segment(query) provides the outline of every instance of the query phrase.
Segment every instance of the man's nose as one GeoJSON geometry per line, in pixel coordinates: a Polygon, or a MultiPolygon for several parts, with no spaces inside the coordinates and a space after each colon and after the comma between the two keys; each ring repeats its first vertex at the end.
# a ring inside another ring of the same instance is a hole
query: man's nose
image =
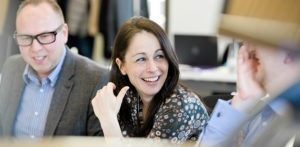
{"type": "Polygon", "coordinates": [[[31,46],[32,50],[34,51],[38,51],[42,49],[42,45],[39,43],[37,39],[33,39],[31,46]]]}

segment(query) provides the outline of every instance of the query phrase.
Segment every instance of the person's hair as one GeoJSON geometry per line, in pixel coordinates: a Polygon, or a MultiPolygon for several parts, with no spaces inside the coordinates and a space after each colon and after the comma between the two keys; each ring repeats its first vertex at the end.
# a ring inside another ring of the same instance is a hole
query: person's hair
{"type": "Polygon", "coordinates": [[[61,8],[56,1],[57,0],[25,0],[23,1],[22,1],[18,8],[16,15],[18,16],[21,10],[25,7],[29,5],[34,5],[36,6],[42,3],[46,3],[50,5],[48,6],[51,6],[52,9],[59,15],[61,20],[64,23],[65,22],[63,13],[61,9],[61,8]]]}
{"type": "MultiPolygon", "coordinates": [[[[133,37],[138,33],[144,31],[148,32],[152,34],[157,38],[162,49],[164,53],[169,65],[167,78],[163,86],[160,91],[156,94],[150,104],[148,112],[143,128],[131,132],[131,136],[146,136],[150,131],[154,122],[154,116],[157,112],[159,108],[166,98],[170,96],[178,84],[179,76],[178,58],[169,40],[167,35],[163,29],[159,25],[152,21],[146,18],[138,16],[140,17],[134,17],[130,19],[121,26],[115,38],[113,46],[112,57],[112,62],[110,74],[110,81],[116,84],[115,93],[119,93],[120,89],[125,86],[129,86],[132,91],[137,92],[133,85],[131,84],[127,75],[122,75],[116,63],[116,59],[119,58],[124,64],[125,60],[125,55],[133,37]]],[[[132,124],[130,111],[130,107],[126,101],[126,95],[119,112],[119,117],[122,122],[126,124],[132,124]]]]}

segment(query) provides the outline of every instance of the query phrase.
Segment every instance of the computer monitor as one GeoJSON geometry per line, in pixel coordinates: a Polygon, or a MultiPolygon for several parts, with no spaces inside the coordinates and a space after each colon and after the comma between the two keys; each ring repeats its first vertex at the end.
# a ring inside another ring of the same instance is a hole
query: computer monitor
{"type": "Polygon", "coordinates": [[[208,36],[188,35],[175,35],[174,41],[175,46],[175,50],[179,59],[180,64],[184,64],[192,66],[194,66],[202,68],[207,68],[214,67],[218,66],[218,52],[217,37],[215,36],[208,36]]]}

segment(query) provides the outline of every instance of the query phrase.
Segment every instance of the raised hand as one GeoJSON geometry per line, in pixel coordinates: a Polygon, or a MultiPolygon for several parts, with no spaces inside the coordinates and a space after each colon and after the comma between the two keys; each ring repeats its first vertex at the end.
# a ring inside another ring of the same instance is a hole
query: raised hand
{"type": "Polygon", "coordinates": [[[266,94],[266,93],[261,83],[262,82],[257,79],[257,77],[259,62],[255,54],[255,46],[253,46],[249,44],[244,44],[239,50],[238,56],[237,67],[237,95],[233,97],[232,102],[232,106],[236,107],[238,109],[247,111],[247,109],[251,109],[260,99],[262,97],[266,94]]]}
{"type": "Polygon", "coordinates": [[[93,108],[96,115],[100,121],[102,129],[103,129],[105,137],[120,137],[122,136],[119,124],[117,119],[117,115],[120,109],[122,102],[123,99],[126,93],[129,88],[128,86],[122,88],[120,92],[119,92],[117,96],[114,95],[115,84],[110,82],[100,90],[99,89],[95,97],[93,98],[92,103],[93,108]]]}

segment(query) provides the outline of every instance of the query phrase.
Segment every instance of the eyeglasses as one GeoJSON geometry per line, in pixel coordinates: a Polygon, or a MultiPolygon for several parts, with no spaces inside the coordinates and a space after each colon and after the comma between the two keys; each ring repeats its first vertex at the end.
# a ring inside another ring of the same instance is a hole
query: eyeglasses
{"type": "Polygon", "coordinates": [[[30,46],[35,38],[41,45],[43,45],[50,44],[56,41],[56,36],[61,29],[62,29],[63,25],[62,23],[57,29],[51,32],[47,32],[35,35],[34,36],[30,35],[17,34],[16,31],[13,35],[13,37],[19,46],[30,46]]]}

